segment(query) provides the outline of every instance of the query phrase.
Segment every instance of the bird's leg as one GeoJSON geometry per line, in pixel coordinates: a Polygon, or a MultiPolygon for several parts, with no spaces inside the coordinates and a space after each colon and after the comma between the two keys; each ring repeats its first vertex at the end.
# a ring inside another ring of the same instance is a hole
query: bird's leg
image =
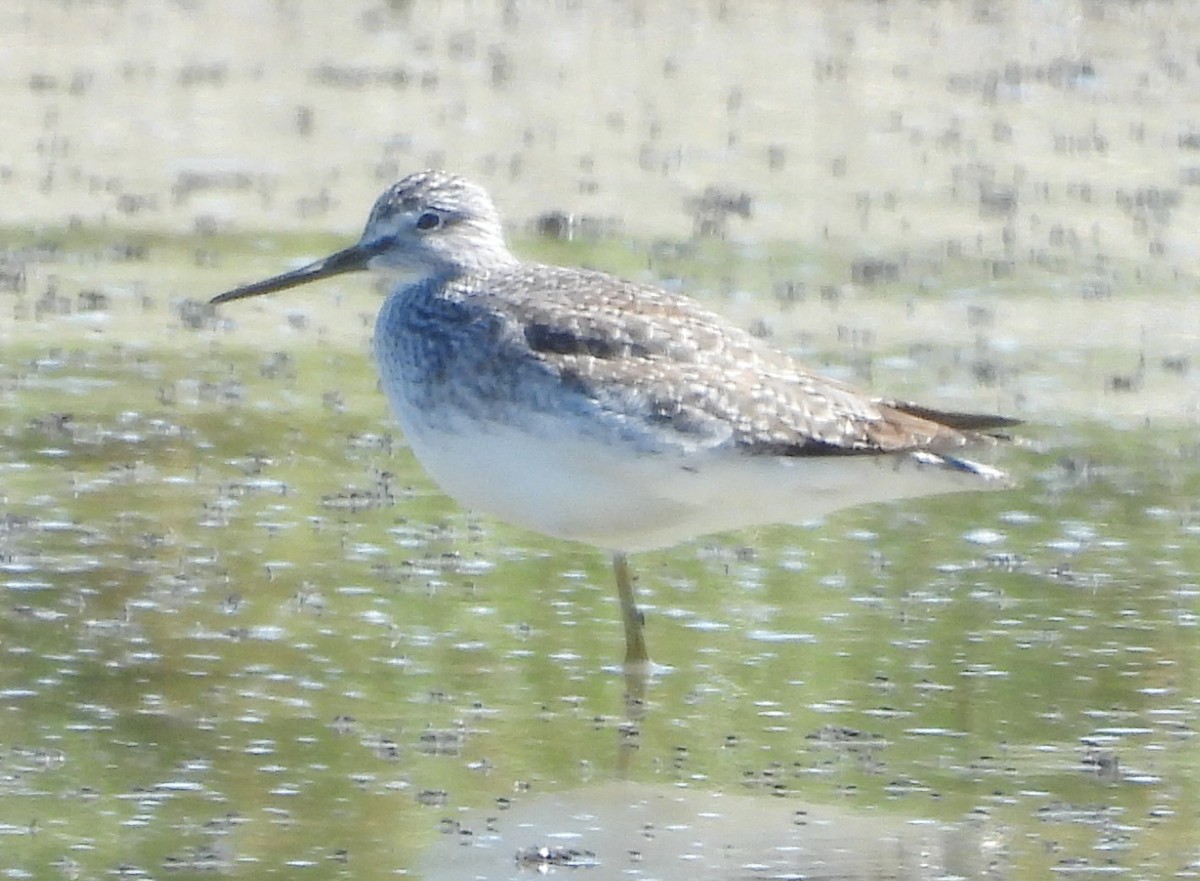
{"type": "Polygon", "coordinates": [[[617,583],[626,640],[626,649],[625,664],[627,668],[638,666],[645,667],[649,661],[644,638],[644,617],[637,605],[627,558],[624,553],[613,553],[613,568],[617,583]]]}

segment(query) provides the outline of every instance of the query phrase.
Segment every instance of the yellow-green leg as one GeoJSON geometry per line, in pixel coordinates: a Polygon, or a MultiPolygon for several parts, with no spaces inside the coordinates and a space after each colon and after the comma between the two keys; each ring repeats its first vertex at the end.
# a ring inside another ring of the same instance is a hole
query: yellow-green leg
{"type": "Polygon", "coordinates": [[[645,666],[649,661],[644,636],[644,617],[636,602],[632,580],[626,555],[622,553],[613,553],[613,568],[617,583],[626,640],[626,651],[625,662],[626,666],[637,665],[645,666]]]}

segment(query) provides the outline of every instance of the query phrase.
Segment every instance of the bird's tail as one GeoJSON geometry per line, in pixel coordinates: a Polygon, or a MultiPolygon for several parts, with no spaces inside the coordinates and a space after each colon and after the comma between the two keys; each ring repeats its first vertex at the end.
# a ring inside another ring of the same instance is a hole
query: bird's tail
{"type": "Polygon", "coordinates": [[[1011,484],[1011,479],[1005,471],[983,463],[961,457],[940,453],[935,453],[928,450],[915,450],[910,454],[918,463],[924,466],[954,471],[971,475],[996,484],[998,488],[1011,484]]]}

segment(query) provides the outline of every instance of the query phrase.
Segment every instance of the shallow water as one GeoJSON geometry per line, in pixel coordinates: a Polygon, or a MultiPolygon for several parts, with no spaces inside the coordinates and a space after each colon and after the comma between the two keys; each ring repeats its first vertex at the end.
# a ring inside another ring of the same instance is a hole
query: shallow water
{"type": "Polygon", "coordinates": [[[4,60],[12,123],[0,186],[8,197],[0,279],[0,864],[2,877],[525,877],[539,871],[600,877],[1188,877],[1200,869],[1197,825],[1200,580],[1194,248],[1191,238],[1189,10],[1163,3],[1045,8],[1022,4],[760,7],[761,18],[689,3],[627,8],[612,22],[586,4],[482,6],[443,4],[426,20],[404,5],[213,4],[18,4],[1,13],[24,47],[4,60]],[[212,311],[209,295],[344,245],[385,178],[438,157],[493,186],[527,257],[603,268],[681,288],[829,373],[898,396],[1025,417],[1021,444],[1004,455],[1018,488],[843,512],[819,524],[710,538],[634,559],[658,673],[632,704],[620,669],[621,627],[609,564],[597,551],[547,540],[461,511],[422,476],[387,414],[365,348],[378,295],[363,278],[212,311]],[[746,182],[757,211],[728,219],[727,238],[695,238],[686,199],[712,180],[746,182]],[[628,97],[583,65],[559,64],[561,103],[523,87],[546,76],[532,48],[551,36],[627,79],[628,97]],[[526,222],[554,210],[580,210],[574,242],[538,238],[526,222]],[[770,38],[799,52],[788,76],[765,81],[754,48],[770,38]],[[644,116],[584,118],[570,99],[591,87],[602,105],[643,100],[644,116]],[[399,58],[440,78],[399,91],[383,78],[399,58]],[[513,174],[495,144],[524,145],[545,175],[513,174]],[[787,91],[803,85],[824,100],[820,132],[787,91]],[[672,69],[696,87],[695,113],[678,103],[672,69]],[[399,108],[429,124],[396,141],[399,108]],[[666,171],[635,149],[655,129],[662,158],[666,171]],[[1016,204],[1005,203],[981,181],[1012,183],[1016,204]],[[773,142],[786,143],[782,173],[766,160],[773,142]],[[736,127],[703,108],[715,93],[736,127]],[[946,49],[913,59],[913,42],[946,49]]]}
{"type": "MultiPolygon", "coordinates": [[[[1187,866],[1193,858],[1198,585],[1196,446],[1186,425],[1146,431],[1079,420],[1027,429],[1029,444],[1007,455],[1020,488],[845,512],[814,526],[719,537],[636,558],[654,658],[668,668],[649,683],[642,706],[626,706],[616,597],[603,555],[474,518],[435,492],[393,430],[362,347],[329,342],[291,306],[266,304],[280,319],[278,349],[252,352],[234,318],[206,316],[196,330],[152,304],[143,308],[175,326],[171,347],[106,342],[104,333],[53,346],[30,338],[5,350],[1,572],[5,604],[1,681],[4,851],[22,872],[69,864],[85,875],[126,866],[134,873],[212,869],[236,873],[305,866],[374,877],[417,866],[458,813],[565,794],[620,779],[796,801],[798,811],[835,808],[885,825],[916,819],[954,831],[972,866],[1009,878],[1065,867],[1187,866]]],[[[916,365],[904,371],[916,388],[945,367],[916,365]]],[[[951,360],[951,349],[932,345],[929,365],[951,360]]],[[[523,847],[557,840],[535,827],[523,847]]]]}

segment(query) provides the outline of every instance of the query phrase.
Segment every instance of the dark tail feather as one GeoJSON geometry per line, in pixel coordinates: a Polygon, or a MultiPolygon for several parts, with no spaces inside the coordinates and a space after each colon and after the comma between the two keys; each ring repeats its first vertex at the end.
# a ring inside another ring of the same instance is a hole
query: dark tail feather
{"type": "Polygon", "coordinates": [[[1021,424],[1022,420],[997,415],[954,412],[935,409],[910,402],[882,401],[883,405],[915,417],[931,421],[958,431],[980,433],[1001,437],[1007,436],[1002,430],[1021,424]]]}

